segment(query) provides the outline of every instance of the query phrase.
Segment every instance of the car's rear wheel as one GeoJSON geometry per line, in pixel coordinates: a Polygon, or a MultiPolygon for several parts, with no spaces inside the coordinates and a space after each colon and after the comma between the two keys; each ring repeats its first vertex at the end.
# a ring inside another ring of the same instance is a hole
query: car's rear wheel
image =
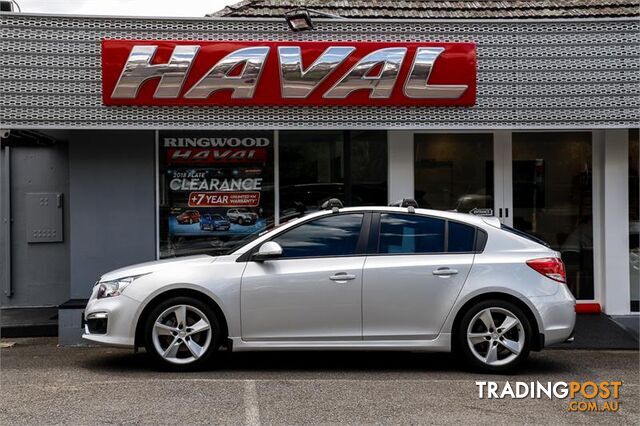
{"type": "Polygon", "coordinates": [[[241,225],[245,224],[244,223],[244,219],[243,218],[239,218],[238,220],[238,224],[241,225]]]}
{"type": "Polygon", "coordinates": [[[202,367],[218,348],[220,344],[220,325],[215,313],[208,305],[196,299],[189,297],[174,297],[158,304],[148,316],[145,329],[145,343],[146,351],[161,368],[177,370],[194,369],[202,367]]]}
{"type": "Polygon", "coordinates": [[[465,360],[475,369],[488,372],[506,372],[519,368],[529,355],[532,338],[532,327],[527,317],[521,309],[513,303],[502,300],[488,300],[479,303],[470,308],[463,316],[457,332],[458,347],[465,360]]]}

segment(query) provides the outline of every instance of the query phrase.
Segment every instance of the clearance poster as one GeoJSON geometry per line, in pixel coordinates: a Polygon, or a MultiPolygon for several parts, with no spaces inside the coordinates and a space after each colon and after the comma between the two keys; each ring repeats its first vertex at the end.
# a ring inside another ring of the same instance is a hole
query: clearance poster
{"type": "Polygon", "coordinates": [[[162,242],[169,245],[173,254],[189,249],[230,248],[240,240],[265,229],[273,220],[273,132],[255,131],[164,131],[159,133],[159,154],[161,189],[161,235],[165,230],[162,242]]]}

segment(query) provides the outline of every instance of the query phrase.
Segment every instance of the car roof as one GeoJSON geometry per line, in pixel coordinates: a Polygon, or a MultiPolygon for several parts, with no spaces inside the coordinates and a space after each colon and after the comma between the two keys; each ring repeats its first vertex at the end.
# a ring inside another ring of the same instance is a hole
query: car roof
{"type": "MultiPolygon", "coordinates": [[[[495,227],[499,227],[497,218],[493,217],[481,216],[452,211],[436,210],[431,209],[415,208],[413,213],[406,207],[374,206],[362,206],[358,207],[347,207],[338,209],[338,213],[359,212],[382,212],[408,214],[418,214],[463,222],[477,226],[484,227],[488,225],[495,227]]],[[[332,210],[320,210],[304,216],[298,219],[307,219],[316,216],[321,216],[327,214],[333,214],[332,210]]]]}

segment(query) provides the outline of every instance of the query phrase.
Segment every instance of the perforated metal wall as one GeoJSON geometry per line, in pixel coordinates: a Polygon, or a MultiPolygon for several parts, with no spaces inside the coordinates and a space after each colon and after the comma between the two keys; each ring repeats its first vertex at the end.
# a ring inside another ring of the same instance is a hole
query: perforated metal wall
{"type": "Polygon", "coordinates": [[[449,22],[445,21],[402,22],[318,21],[315,32],[291,33],[283,20],[254,21],[248,24],[243,20],[181,20],[93,17],[61,17],[1,14],[0,22],[0,126],[7,128],[62,127],[75,128],[299,128],[459,129],[482,128],[579,128],[634,127],[640,118],[640,50],[639,21],[624,20],[570,21],[449,22]],[[101,105],[100,42],[102,38],[129,39],[258,40],[465,41],[478,43],[478,101],[475,107],[115,107],[101,105]]]}

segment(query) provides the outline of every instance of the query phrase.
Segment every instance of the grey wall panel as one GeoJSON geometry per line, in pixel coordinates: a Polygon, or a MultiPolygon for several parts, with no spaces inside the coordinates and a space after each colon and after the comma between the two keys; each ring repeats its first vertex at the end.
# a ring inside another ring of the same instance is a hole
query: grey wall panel
{"type": "Polygon", "coordinates": [[[318,21],[315,32],[290,33],[283,20],[257,20],[249,25],[243,20],[205,19],[159,19],[91,17],[60,17],[5,14],[0,16],[0,125],[7,127],[158,128],[375,128],[455,129],[484,128],[558,128],[571,127],[598,128],[634,126],[640,118],[640,24],[637,20],[594,20],[481,22],[473,21],[374,21],[332,20],[318,21]],[[470,41],[478,43],[478,101],[475,107],[177,107],[105,107],[101,102],[100,63],[100,42],[102,38],[133,39],[255,40],[470,41]]]}
{"type": "Polygon", "coordinates": [[[120,131],[77,131],[68,133],[69,149],[71,247],[70,252],[71,279],[70,298],[87,298],[93,285],[102,273],[133,263],[154,260],[156,255],[155,194],[155,134],[151,131],[126,132],[120,131]]]}
{"type": "MultiPolygon", "coordinates": [[[[9,184],[11,195],[11,238],[8,242],[10,246],[11,278],[11,293],[10,297],[5,293],[8,287],[6,282],[0,297],[0,307],[55,306],[69,299],[70,260],[70,237],[68,155],[68,145],[62,138],[54,144],[44,144],[40,146],[24,143],[11,147],[11,159],[9,184]],[[58,215],[57,219],[58,231],[56,237],[46,242],[30,242],[32,234],[29,230],[31,210],[31,194],[50,192],[62,195],[60,208],[57,208],[57,199],[52,213],[58,215]]],[[[6,234],[2,232],[0,239],[5,243],[6,234]]],[[[1,266],[3,273],[7,265],[3,260],[1,266]]],[[[0,181],[4,183],[3,178],[0,174],[0,181]]]]}

